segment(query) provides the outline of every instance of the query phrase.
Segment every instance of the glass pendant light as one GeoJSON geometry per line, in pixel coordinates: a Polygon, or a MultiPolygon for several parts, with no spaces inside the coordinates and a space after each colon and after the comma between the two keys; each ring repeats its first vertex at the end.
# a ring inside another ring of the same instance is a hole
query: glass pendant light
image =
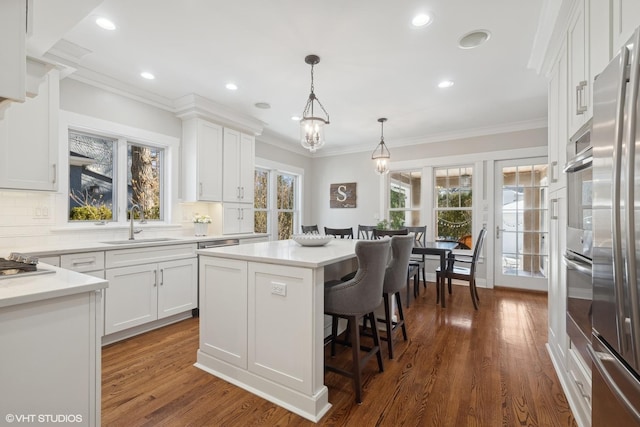
{"type": "Polygon", "coordinates": [[[379,118],[378,120],[381,124],[381,137],[380,142],[373,152],[371,157],[375,162],[375,170],[377,174],[382,175],[389,173],[388,162],[390,158],[390,153],[384,141],[383,130],[384,122],[388,120],[385,118],[379,118]]]}
{"type": "Polygon", "coordinates": [[[301,138],[301,145],[313,153],[325,144],[324,130],[324,126],[329,124],[329,116],[325,109],[314,93],[314,65],[319,64],[320,58],[316,55],[309,55],[305,57],[305,62],[311,65],[311,87],[310,94],[304,109],[302,117],[300,120],[301,138]],[[326,119],[321,117],[316,117],[314,113],[314,103],[317,103],[326,117],[326,119]]]}

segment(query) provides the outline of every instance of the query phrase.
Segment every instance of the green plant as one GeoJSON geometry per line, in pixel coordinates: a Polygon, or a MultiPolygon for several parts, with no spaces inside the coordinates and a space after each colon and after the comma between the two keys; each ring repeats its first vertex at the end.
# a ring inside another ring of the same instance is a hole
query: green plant
{"type": "Polygon", "coordinates": [[[386,218],[382,220],[377,223],[376,228],[381,230],[388,229],[399,229],[404,227],[404,217],[403,219],[404,213],[402,212],[391,212],[391,219],[390,223],[386,218]]]}
{"type": "Polygon", "coordinates": [[[79,194],[74,191],[73,190],[69,197],[80,206],[71,207],[69,217],[70,220],[95,220],[99,221],[110,220],[113,218],[113,213],[111,208],[104,203],[101,194],[97,199],[95,198],[89,197],[87,190],[83,194],[79,194]]]}
{"type": "Polygon", "coordinates": [[[388,220],[384,219],[377,223],[376,228],[380,230],[388,229],[389,224],[388,220]]]}

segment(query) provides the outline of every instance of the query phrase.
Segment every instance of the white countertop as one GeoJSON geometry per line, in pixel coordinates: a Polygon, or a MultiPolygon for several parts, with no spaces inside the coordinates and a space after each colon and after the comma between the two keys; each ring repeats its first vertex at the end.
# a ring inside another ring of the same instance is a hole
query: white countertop
{"type": "MultiPolygon", "coordinates": [[[[35,247],[21,247],[16,252],[24,253],[34,256],[41,256],[45,255],[52,256],[73,253],[95,251],[115,250],[129,248],[159,246],[204,242],[231,239],[254,239],[268,237],[268,234],[239,234],[237,235],[222,235],[174,237],[169,237],[170,240],[156,241],[143,241],[146,239],[139,236],[136,240],[141,241],[136,243],[122,243],[116,244],[104,243],[114,239],[105,239],[101,241],[90,242],[84,241],[68,241],[35,247]]],[[[123,242],[126,238],[117,240],[123,242]]]]}
{"type": "Polygon", "coordinates": [[[22,277],[18,276],[0,279],[0,308],[31,302],[43,300],[97,290],[108,287],[108,282],[102,279],[40,263],[38,267],[43,269],[54,270],[54,273],[26,276],[22,277]]]}
{"type": "Polygon", "coordinates": [[[358,240],[344,239],[334,239],[324,246],[310,247],[304,247],[292,240],[286,240],[256,243],[254,244],[197,250],[198,255],[241,260],[283,265],[314,268],[321,267],[337,262],[355,257],[355,245],[358,240]]]}

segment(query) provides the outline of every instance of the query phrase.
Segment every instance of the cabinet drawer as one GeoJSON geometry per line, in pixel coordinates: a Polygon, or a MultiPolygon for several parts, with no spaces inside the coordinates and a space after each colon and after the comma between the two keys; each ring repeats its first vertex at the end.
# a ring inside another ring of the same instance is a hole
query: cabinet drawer
{"type": "Polygon", "coordinates": [[[58,267],[60,267],[60,257],[58,256],[47,256],[43,257],[38,257],[38,262],[44,263],[58,267]]]}
{"type": "Polygon", "coordinates": [[[60,255],[60,266],[63,268],[79,272],[84,272],[100,270],[104,269],[105,263],[104,251],[99,251],[95,252],[90,252],[60,255]]]}
{"type": "Polygon", "coordinates": [[[108,269],[143,264],[160,262],[193,257],[196,257],[196,244],[179,244],[177,245],[172,245],[136,248],[114,250],[106,252],[106,268],[108,269]]]}
{"type": "Polygon", "coordinates": [[[577,352],[573,349],[569,349],[568,354],[568,369],[570,376],[570,378],[573,382],[579,397],[581,397],[581,403],[585,408],[585,413],[590,413],[591,409],[591,403],[592,391],[590,374],[588,373],[583,361],[581,359],[577,352]]]}

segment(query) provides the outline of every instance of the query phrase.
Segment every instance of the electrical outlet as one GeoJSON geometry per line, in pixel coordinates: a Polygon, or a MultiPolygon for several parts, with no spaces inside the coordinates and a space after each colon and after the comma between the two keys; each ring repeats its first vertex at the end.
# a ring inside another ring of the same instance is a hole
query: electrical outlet
{"type": "Polygon", "coordinates": [[[272,294],[283,296],[286,296],[286,284],[273,282],[272,284],[271,291],[272,294]]]}

